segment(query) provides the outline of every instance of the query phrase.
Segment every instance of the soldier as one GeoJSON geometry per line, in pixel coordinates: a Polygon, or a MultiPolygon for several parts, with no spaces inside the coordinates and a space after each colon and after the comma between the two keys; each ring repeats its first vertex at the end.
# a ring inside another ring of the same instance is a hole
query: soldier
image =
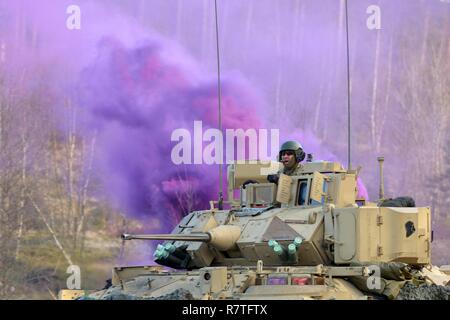
{"type": "Polygon", "coordinates": [[[282,173],[291,176],[298,175],[304,166],[300,163],[305,157],[305,153],[300,143],[293,141],[288,141],[283,143],[280,149],[278,160],[283,163],[284,168],[280,170],[277,174],[268,176],[268,181],[274,183],[278,183],[279,175],[282,173]]]}

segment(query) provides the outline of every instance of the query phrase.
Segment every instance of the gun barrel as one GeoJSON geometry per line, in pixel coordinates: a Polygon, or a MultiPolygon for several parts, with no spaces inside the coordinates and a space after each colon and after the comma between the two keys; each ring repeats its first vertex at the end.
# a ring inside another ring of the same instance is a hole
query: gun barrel
{"type": "Polygon", "coordinates": [[[197,234],[147,234],[143,235],[125,234],[121,235],[122,240],[165,240],[185,241],[202,242],[208,242],[211,240],[211,236],[207,233],[199,233],[197,234]]]}

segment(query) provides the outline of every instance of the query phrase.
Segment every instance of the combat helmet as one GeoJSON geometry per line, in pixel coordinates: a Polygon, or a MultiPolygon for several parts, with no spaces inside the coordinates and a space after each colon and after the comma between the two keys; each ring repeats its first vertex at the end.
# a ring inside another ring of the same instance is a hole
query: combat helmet
{"type": "Polygon", "coordinates": [[[287,141],[282,144],[279,153],[278,161],[282,162],[281,161],[281,156],[283,151],[294,151],[296,160],[297,162],[301,162],[305,157],[305,153],[301,144],[296,141],[287,141]]]}

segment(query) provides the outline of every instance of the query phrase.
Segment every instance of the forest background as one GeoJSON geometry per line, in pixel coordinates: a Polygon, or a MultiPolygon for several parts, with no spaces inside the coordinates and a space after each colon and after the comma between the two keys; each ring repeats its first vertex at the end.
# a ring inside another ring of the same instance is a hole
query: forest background
{"type": "MultiPolygon", "coordinates": [[[[194,119],[203,121],[205,127],[217,127],[216,39],[213,0],[55,1],[0,1],[0,299],[53,299],[66,284],[68,265],[79,265],[81,272],[81,286],[85,289],[102,288],[114,265],[151,264],[152,243],[121,243],[119,236],[122,232],[167,232],[190,210],[208,208],[208,200],[216,198],[218,189],[217,166],[197,165],[175,166],[170,162],[171,134],[175,128],[192,129],[194,119]],[[72,19],[74,3],[80,11],[79,29],[72,19]]],[[[378,175],[377,156],[385,156],[385,186],[387,197],[411,195],[419,206],[431,206],[434,235],[432,246],[433,264],[449,264],[450,208],[450,2],[438,0],[349,0],[349,30],[352,112],[352,165],[362,167],[361,176],[371,200],[378,198],[378,175]],[[380,8],[380,29],[370,29],[367,24],[373,4],[380,8]]],[[[269,0],[219,1],[219,32],[223,81],[223,106],[224,128],[280,128],[280,141],[297,138],[316,159],[335,160],[347,164],[347,107],[345,9],[344,0],[269,0]]]]}

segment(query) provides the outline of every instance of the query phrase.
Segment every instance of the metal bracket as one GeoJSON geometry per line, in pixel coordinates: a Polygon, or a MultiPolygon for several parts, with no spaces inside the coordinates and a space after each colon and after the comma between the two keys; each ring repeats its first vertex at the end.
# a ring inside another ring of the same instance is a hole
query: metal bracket
{"type": "Polygon", "coordinates": [[[383,224],[383,217],[381,215],[377,215],[377,220],[376,218],[377,224],[377,226],[379,226],[383,224]]]}
{"type": "Polygon", "coordinates": [[[379,245],[377,247],[377,255],[379,256],[383,255],[383,247],[379,245]]]}

